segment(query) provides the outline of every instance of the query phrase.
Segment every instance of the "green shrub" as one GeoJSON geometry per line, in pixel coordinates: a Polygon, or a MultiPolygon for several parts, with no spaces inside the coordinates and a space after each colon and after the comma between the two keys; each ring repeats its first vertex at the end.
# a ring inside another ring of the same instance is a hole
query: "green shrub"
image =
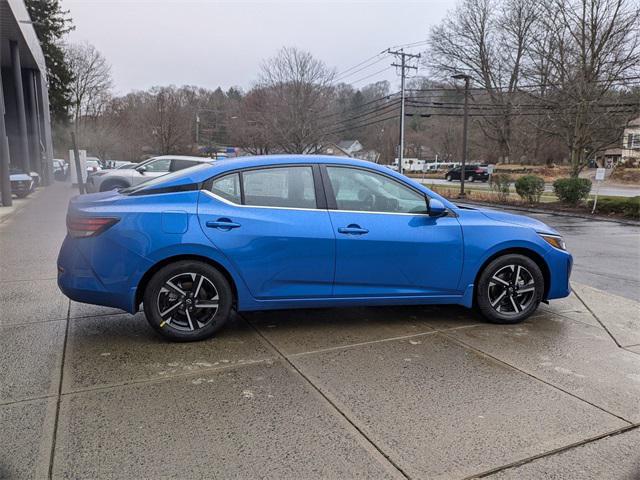
{"type": "Polygon", "coordinates": [[[500,201],[504,201],[508,198],[510,190],[510,184],[512,181],[512,176],[503,173],[491,174],[490,186],[491,190],[496,193],[500,201]]]}
{"type": "Polygon", "coordinates": [[[544,179],[535,175],[525,175],[517,180],[515,183],[515,189],[518,195],[528,203],[539,203],[541,197],[544,191],[545,184],[544,179]]]}
{"type": "Polygon", "coordinates": [[[582,200],[586,199],[590,192],[592,184],[589,179],[581,178],[567,178],[556,180],[553,184],[553,188],[556,195],[560,200],[561,202],[573,205],[577,205],[582,200]]]}
{"type": "MultiPolygon", "coordinates": [[[[596,212],[607,214],[619,214],[633,219],[640,220],[640,196],[630,197],[626,198],[622,197],[599,197],[596,207],[596,212]]],[[[593,206],[593,200],[589,200],[588,204],[590,208],[593,206]]]]}

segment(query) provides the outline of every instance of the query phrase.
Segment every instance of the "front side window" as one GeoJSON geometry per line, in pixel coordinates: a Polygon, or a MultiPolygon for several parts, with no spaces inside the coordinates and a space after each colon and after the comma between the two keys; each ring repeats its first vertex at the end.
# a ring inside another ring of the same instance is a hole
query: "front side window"
{"type": "Polygon", "coordinates": [[[328,166],[327,171],[334,194],[338,210],[363,211],[393,213],[424,213],[427,209],[427,202],[425,196],[384,175],[360,169],[328,166]]]}
{"type": "Polygon", "coordinates": [[[316,200],[312,168],[308,166],[297,166],[293,167],[282,167],[251,170],[242,172],[245,205],[296,208],[316,208],[316,200]]]}
{"type": "Polygon", "coordinates": [[[171,159],[160,159],[152,161],[145,164],[144,163],[145,171],[152,172],[169,172],[170,167],[171,163],[171,159]]]}
{"type": "Polygon", "coordinates": [[[220,197],[237,204],[241,204],[241,196],[239,174],[237,173],[234,173],[220,177],[214,180],[211,187],[211,192],[220,197]]]}

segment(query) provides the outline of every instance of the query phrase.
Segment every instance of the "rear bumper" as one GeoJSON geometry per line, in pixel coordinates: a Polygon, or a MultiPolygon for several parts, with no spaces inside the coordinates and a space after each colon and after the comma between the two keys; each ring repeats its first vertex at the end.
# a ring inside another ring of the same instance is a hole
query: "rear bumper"
{"type": "Polygon", "coordinates": [[[107,287],[93,270],[81,251],[74,243],[81,240],[76,240],[66,237],[60,251],[57,263],[58,269],[57,281],[60,289],[69,299],[79,302],[117,308],[132,313],[136,312],[138,307],[134,305],[135,289],[133,291],[126,286],[120,285],[107,287]]]}

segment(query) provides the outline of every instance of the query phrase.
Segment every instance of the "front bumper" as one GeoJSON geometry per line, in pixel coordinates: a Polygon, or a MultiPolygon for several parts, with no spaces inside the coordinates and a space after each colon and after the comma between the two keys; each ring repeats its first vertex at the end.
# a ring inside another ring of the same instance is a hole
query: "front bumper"
{"type": "Polygon", "coordinates": [[[553,248],[545,256],[545,260],[549,268],[550,283],[546,299],[552,299],[565,298],[571,294],[570,277],[573,264],[573,258],[571,254],[567,252],[553,248]]]}

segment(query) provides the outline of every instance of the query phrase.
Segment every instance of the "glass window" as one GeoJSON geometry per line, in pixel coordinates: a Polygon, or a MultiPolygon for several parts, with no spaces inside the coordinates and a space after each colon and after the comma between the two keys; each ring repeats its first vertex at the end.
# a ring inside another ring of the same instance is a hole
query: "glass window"
{"type": "Polygon", "coordinates": [[[172,162],[171,167],[171,171],[177,171],[194,166],[202,162],[198,162],[193,160],[177,159],[173,159],[172,162]]]}
{"type": "Polygon", "coordinates": [[[316,202],[312,168],[308,166],[300,167],[284,167],[243,171],[244,200],[246,205],[297,208],[316,208],[316,202]]]}
{"type": "Polygon", "coordinates": [[[148,172],[169,172],[171,161],[171,159],[158,159],[144,164],[144,166],[148,172]]]}
{"type": "Polygon", "coordinates": [[[336,200],[338,210],[367,211],[375,212],[410,213],[425,212],[427,208],[426,197],[419,193],[384,175],[359,169],[340,167],[327,167],[329,177],[336,200]]]}
{"type": "Polygon", "coordinates": [[[233,173],[214,180],[211,188],[211,192],[229,201],[237,204],[241,204],[241,199],[239,175],[238,173],[233,173]]]}

